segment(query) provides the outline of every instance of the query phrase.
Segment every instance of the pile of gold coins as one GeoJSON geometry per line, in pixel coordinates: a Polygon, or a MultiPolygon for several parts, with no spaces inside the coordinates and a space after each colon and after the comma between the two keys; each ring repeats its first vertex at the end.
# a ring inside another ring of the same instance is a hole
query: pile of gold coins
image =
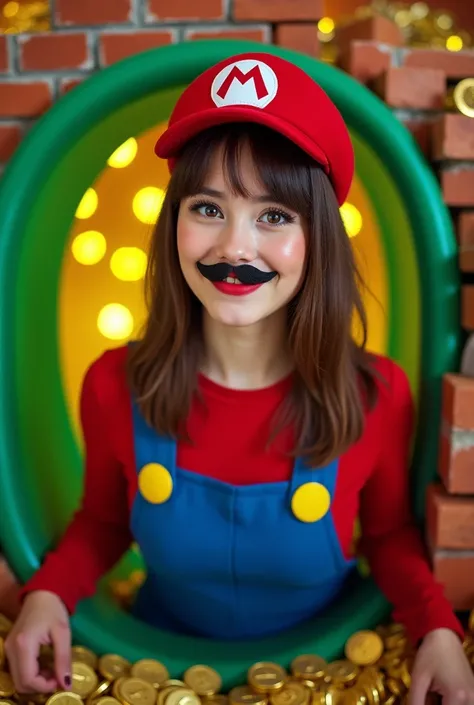
{"type": "MultiPolygon", "coordinates": [[[[395,623],[379,626],[373,631],[365,630],[353,634],[345,644],[344,658],[329,662],[316,655],[308,654],[295,657],[288,670],[275,663],[265,662],[257,663],[248,668],[247,683],[233,688],[227,693],[222,693],[222,679],[214,669],[205,665],[194,665],[187,669],[180,679],[172,678],[165,665],[154,659],[144,659],[132,664],[118,654],[106,654],[99,657],[85,646],[72,646],[72,686],[70,691],[61,691],[48,695],[21,695],[16,693],[5,658],[3,643],[12,623],[0,615],[0,705],[405,705],[410,687],[415,651],[409,646],[403,626],[395,623]]],[[[464,645],[465,653],[471,664],[474,665],[474,611],[472,612],[464,645]]],[[[43,649],[40,659],[41,669],[52,669],[52,650],[48,647],[43,649]]]]}

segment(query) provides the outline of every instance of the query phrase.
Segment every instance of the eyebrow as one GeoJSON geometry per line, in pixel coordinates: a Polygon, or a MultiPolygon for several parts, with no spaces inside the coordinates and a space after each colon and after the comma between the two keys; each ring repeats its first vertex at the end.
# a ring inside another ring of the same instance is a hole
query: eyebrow
{"type": "MultiPolygon", "coordinates": [[[[208,196],[225,200],[226,196],[223,192],[207,187],[202,187],[199,191],[200,194],[208,195],[208,196]]],[[[251,198],[254,202],[261,203],[277,200],[270,194],[264,194],[251,198]]]]}

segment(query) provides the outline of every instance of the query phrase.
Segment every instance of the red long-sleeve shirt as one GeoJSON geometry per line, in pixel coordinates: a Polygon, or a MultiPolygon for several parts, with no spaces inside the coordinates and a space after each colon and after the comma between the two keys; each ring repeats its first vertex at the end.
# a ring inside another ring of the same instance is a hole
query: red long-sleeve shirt
{"type": "MultiPolygon", "coordinates": [[[[364,435],[341,457],[332,509],[336,530],[344,553],[349,558],[353,547],[354,522],[359,515],[362,532],[360,548],[367,558],[374,578],[394,608],[394,619],[403,623],[414,643],[434,628],[448,627],[462,636],[463,630],[444,595],[442,587],[433,578],[422,539],[412,522],[409,507],[408,465],[413,422],[412,398],[407,377],[400,367],[381,355],[376,364],[389,386],[379,383],[379,399],[375,409],[367,413],[364,435]]],[[[81,417],[85,446],[85,489],[82,503],[56,550],[48,555],[43,565],[24,588],[24,592],[40,589],[52,591],[61,597],[71,613],[78,601],[93,594],[98,579],[114,565],[130,545],[129,514],[137,489],[137,477],[134,454],[130,396],[125,377],[126,346],[105,352],[86,372],[81,395],[81,417]]],[[[199,382],[206,402],[207,411],[199,404],[192,405],[187,426],[195,444],[178,443],[177,462],[180,467],[234,484],[249,484],[287,480],[291,476],[293,462],[285,454],[290,442],[289,433],[283,432],[269,451],[265,447],[273,414],[289,388],[290,378],[263,390],[235,390],[222,387],[201,375],[199,382]]]]}

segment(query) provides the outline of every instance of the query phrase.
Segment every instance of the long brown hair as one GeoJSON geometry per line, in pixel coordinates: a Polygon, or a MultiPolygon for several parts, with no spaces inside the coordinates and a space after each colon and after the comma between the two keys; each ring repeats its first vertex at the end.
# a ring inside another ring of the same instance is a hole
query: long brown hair
{"type": "Polygon", "coordinates": [[[149,314],[143,334],[129,351],[128,376],[130,387],[145,418],[159,433],[181,438],[193,396],[198,390],[198,372],[202,356],[202,306],[186,283],[179,264],[176,237],[178,212],[181,200],[201,191],[217,149],[222,148],[224,173],[230,188],[235,194],[247,195],[240,173],[240,155],[244,144],[250,148],[262,184],[275,200],[299,213],[307,224],[307,251],[303,285],[288,307],[288,336],[294,361],[294,381],[291,395],[279,411],[279,425],[293,424],[295,441],[294,454],[304,456],[313,467],[323,465],[346,451],[362,434],[364,423],[364,406],[373,407],[377,393],[370,355],[366,352],[367,322],[361,295],[362,281],[356,266],[353,250],[345,230],[334,191],[326,174],[311,158],[286,138],[262,126],[242,123],[224,125],[205,130],[187,144],[174,167],[160,215],[153,235],[145,284],[149,314]],[[353,315],[358,317],[362,334],[358,344],[352,337],[353,315]]]}

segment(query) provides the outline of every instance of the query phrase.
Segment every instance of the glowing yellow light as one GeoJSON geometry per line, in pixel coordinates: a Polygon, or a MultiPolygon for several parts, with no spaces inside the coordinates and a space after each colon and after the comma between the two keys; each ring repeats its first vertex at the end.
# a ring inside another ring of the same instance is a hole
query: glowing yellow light
{"type": "Polygon", "coordinates": [[[436,19],[436,23],[440,29],[445,30],[445,31],[451,29],[453,26],[453,18],[449,15],[446,13],[441,13],[436,19]]]}
{"type": "Polygon", "coordinates": [[[128,308],[121,304],[115,303],[111,303],[103,307],[98,316],[97,323],[98,328],[101,334],[105,337],[112,340],[123,340],[129,337],[133,331],[134,323],[132,314],[128,308]]]}
{"type": "Polygon", "coordinates": [[[92,216],[96,210],[98,205],[98,196],[96,192],[93,188],[89,188],[84,194],[80,202],[75,214],[76,218],[82,219],[86,219],[92,216]]]}
{"type": "Polygon", "coordinates": [[[446,48],[450,51],[456,52],[462,50],[463,46],[463,41],[461,37],[457,35],[450,35],[446,40],[446,48]]]}
{"type": "Polygon", "coordinates": [[[347,202],[341,206],[340,211],[348,236],[353,237],[359,233],[362,227],[362,217],[360,211],[353,205],[347,202]]]}
{"type": "Polygon", "coordinates": [[[123,168],[127,166],[135,159],[138,149],[138,145],[136,139],[132,137],[126,141],[116,149],[107,161],[108,165],[114,168],[123,168]]]}
{"type": "Polygon", "coordinates": [[[123,281],[137,281],[143,278],[145,274],[147,265],[147,254],[142,250],[135,247],[123,247],[116,250],[111,257],[110,266],[113,273],[117,278],[123,281]]]}
{"type": "Polygon", "coordinates": [[[410,9],[412,16],[417,19],[422,19],[426,17],[429,13],[429,9],[428,5],[424,2],[415,2],[410,9]]]}
{"type": "Polygon", "coordinates": [[[164,190],[156,187],[146,187],[137,192],[133,200],[133,211],[138,220],[149,225],[155,223],[160,212],[165,195],[164,190]]]}
{"type": "Polygon", "coordinates": [[[100,232],[91,230],[81,233],[74,238],[71,248],[74,257],[80,264],[87,265],[96,265],[105,255],[107,246],[105,237],[100,232]]]}
{"type": "Polygon", "coordinates": [[[324,17],[318,22],[317,26],[319,31],[324,34],[331,34],[335,28],[335,24],[333,19],[328,17],[324,17]]]}
{"type": "Polygon", "coordinates": [[[15,2],[11,1],[13,2],[7,2],[4,7],[3,9],[3,13],[4,17],[9,18],[11,18],[17,15],[20,8],[19,2],[15,2]]]}

